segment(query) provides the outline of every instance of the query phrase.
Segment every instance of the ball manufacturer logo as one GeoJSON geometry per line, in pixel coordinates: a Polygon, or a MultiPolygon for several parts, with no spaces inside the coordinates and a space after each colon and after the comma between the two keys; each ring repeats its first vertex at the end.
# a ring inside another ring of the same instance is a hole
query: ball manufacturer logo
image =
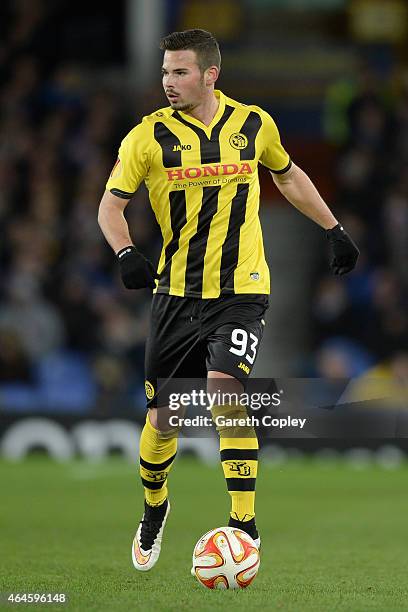
{"type": "Polygon", "coordinates": [[[229,141],[230,144],[234,149],[241,150],[246,148],[248,144],[248,140],[246,136],[244,134],[240,133],[235,133],[230,136],[229,141]]]}
{"type": "Polygon", "coordinates": [[[154,396],[155,392],[154,387],[147,379],[145,382],[145,391],[147,399],[151,400],[154,396]]]}
{"type": "Polygon", "coordinates": [[[204,549],[206,544],[206,540],[205,539],[201,539],[196,546],[196,551],[195,551],[197,555],[201,553],[204,549]]]}

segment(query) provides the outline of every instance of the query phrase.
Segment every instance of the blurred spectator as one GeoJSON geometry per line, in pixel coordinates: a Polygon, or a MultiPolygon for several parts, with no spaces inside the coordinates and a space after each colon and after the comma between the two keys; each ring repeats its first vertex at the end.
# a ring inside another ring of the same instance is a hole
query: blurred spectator
{"type": "Polygon", "coordinates": [[[64,340],[64,330],[63,323],[56,308],[42,298],[38,291],[38,286],[34,277],[23,274],[12,276],[9,283],[7,298],[0,307],[0,327],[12,331],[18,338],[27,355],[32,359],[40,358],[60,347],[64,340]]]}
{"type": "Polygon", "coordinates": [[[356,342],[369,358],[365,365],[367,369],[376,363],[381,370],[387,362],[387,372],[395,374],[392,364],[406,363],[397,355],[406,355],[408,344],[408,265],[408,181],[406,177],[406,165],[408,158],[405,135],[408,129],[408,72],[403,68],[400,73],[400,94],[391,105],[386,91],[391,89],[390,82],[381,81],[367,65],[363,65],[358,81],[347,89],[347,96],[342,96],[343,112],[343,142],[338,148],[336,173],[337,187],[337,206],[341,212],[340,217],[362,250],[357,268],[353,274],[343,279],[330,278],[325,275],[317,279],[313,311],[314,345],[316,349],[316,366],[319,373],[343,376],[356,374],[362,367],[356,367],[356,342]]]}
{"type": "MultiPolygon", "coordinates": [[[[377,405],[389,409],[397,409],[397,415],[400,409],[407,410],[408,400],[408,352],[396,352],[390,359],[376,365],[375,367],[367,369],[360,377],[352,381],[342,399],[349,402],[357,402],[371,400],[380,400],[377,405]]],[[[404,438],[403,419],[399,420],[397,416],[395,427],[401,427],[400,432],[404,438]]]]}
{"type": "Polygon", "coordinates": [[[4,328],[0,327],[0,382],[19,382],[28,383],[32,382],[32,377],[31,364],[21,342],[17,333],[8,327],[4,328]]]}
{"type": "Polygon", "coordinates": [[[322,344],[316,356],[316,375],[328,379],[344,378],[345,379],[355,377],[360,375],[368,369],[373,364],[373,357],[362,346],[355,342],[338,337],[334,337],[322,344]]]}
{"type": "MultiPolygon", "coordinates": [[[[148,293],[126,295],[119,282],[115,260],[97,225],[97,208],[121,138],[137,122],[139,114],[128,102],[94,79],[87,79],[86,68],[70,63],[69,45],[64,45],[67,27],[85,35],[89,20],[84,13],[83,27],[65,2],[48,3],[43,0],[4,2],[0,47],[0,266],[0,381],[5,384],[3,394],[15,408],[40,409],[70,407],[74,410],[88,410],[95,400],[94,389],[98,388],[98,407],[106,411],[118,394],[129,409],[135,388],[143,386],[143,362],[148,310],[148,293]],[[66,25],[61,17],[70,15],[66,25]]],[[[157,235],[147,203],[145,191],[137,194],[137,209],[131,213],[152,256],[157,257],[157,235]]]]}
{"type": "Polygon", "coordinates": [[[60,312],[64,320],[67,338],[66,344],[70,349],[88,352],[92,352],[98,345],[98,329],[100,325],[100,318],[97,312],[89,301],[88,288],[87,282],[82,276],[77,273],[70,273],[62,281],[61,290],[59,294],[59,304],[60,312]]]}

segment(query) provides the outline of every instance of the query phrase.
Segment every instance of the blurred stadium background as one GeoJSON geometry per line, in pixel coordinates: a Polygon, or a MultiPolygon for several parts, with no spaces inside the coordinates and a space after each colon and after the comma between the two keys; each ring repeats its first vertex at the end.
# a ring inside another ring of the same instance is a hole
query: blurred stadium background
{"type": "MultiPolygon", "coordinates": [[[[111,3],[28,0],[2,0],[0,24],[0,433],[23,417],[42,416],[72,425],[78,419],[130,418],[136,423],[145,412],[143,364],[150,298],[150,292],[128,292],[122,287],[114,257],[97,226],[97,207],[121,139],[142,116],[167,103],[161,90],[159,37],[168,32],[193,27],[209,29],[217,36],[223,53],[219,88],[243,102],[259,104],[273,115],[292,159],[309,175],[362,250],[358,266],[351,276],[339,279],[329,274],[324,233],[283,200],[266,172],[261,171],[262,188],[261,209],[266,253],[271,267],[272,291],[264,340],[255,375],[267,377],[381,377],[385,385],[394,380],[408,386],[408,174],[408,4],[402,0],[119,0],[111,3]]],[[[128,218],[136,245],[156,263],[160,249],[160,237],[143,188],[128,208],[128,218]]],[[[136,440],[129,428],[129,445],[136,440]]]]}

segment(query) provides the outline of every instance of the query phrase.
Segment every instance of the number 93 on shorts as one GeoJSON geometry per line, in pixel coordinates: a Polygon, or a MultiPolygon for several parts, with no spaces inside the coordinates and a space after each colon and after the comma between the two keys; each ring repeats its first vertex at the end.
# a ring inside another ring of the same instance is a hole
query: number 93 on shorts
{"type": "Polygon", "coordinates": [[[150,334],[147,341],[145,356],[145,369],[146,379],[149,383],[148,407],[157,405],[157,380],[163,381],[173,378],[207,378],[207,371],[220,371],[241,380],[244,384],[252,370],[259,352],[265,324],[264,316],[269,304],[267,295],[233,295],[211,300],[201,300],[156,294],[153,298],[151,315],[150,334]],[[151,389],[155,390],[153,398],[151,389]]]}
{"type": "Polygon", "coordinates": [[[239,378],[249,376],[251,372],[257,357],[263,333],[264,319],[258,321],[235,324],[225,324],[219,327],[214,333],[209,335],[207,347],[208,351],[206,363],[207,370],[221,371],[239,378]]]}

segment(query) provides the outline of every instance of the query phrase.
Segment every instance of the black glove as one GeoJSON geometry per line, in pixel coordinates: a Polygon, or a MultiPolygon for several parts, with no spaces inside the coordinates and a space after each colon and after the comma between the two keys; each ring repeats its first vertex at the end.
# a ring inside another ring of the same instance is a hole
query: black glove
{"type": "Polygon", "coordinates": [[[353,241],[340,224],[337,224],[335,227],[326,231],[326,236],[329,242],[330,248],[330,267],[335,275],[341,275],[350,272],[355,267],[359,254],[359,250],[353,241]]]}
{"type": "Polygon", "coordinates": [[[155,278],[159,278],[151,262],[144,257],[137,249],[135,246],[127,246],[117,253],[122,281],[127,289],[139,289],[148,287],[155,288],[155,278]]]}

